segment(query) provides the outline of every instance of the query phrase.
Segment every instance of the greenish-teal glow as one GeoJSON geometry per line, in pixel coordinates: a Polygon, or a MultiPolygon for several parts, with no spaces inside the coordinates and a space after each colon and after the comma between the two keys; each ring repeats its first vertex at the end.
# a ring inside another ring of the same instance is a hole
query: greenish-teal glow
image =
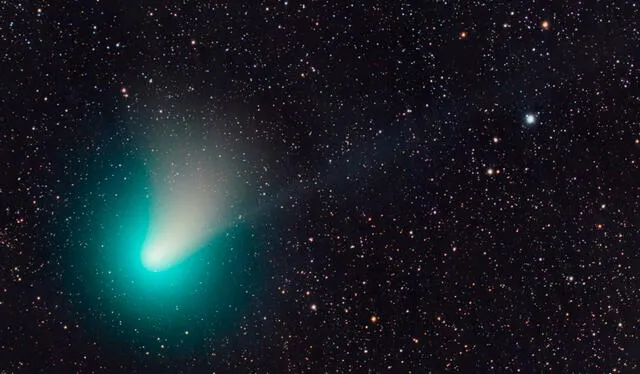
{"type": "Polygon", "coordinates": [[[199,146],[192,146],[191,168],[176,155],[138,153],[126,147],[124,142],[117,141],[104,149],[104,154],[95,160],[87,180],[79,186],[78,198],[71,200],[65,213],[69,218],[58,228],[70,239],[58,245],[65,250],[64,263],[67,270],[61,277],[65,291],[73,301],[72,306],[80,317],[83,327],[115,349],[141,350],[141,358],[148,359],[144,352],[152,350],[158,338],[183,341],[183,346],[193,350],[192,354],[208,354],[198,349],[205,346],[202,339],[223,335],[235,328],[238,316],[261,290],[265,278],[263,264],[254,256],[260,245],[253,227],[229,219],[238,216],[237,203],[242,186],[234,185],[225,176],[230,175],[227,162],[218,164],[197,153],[199,146]],[[152,159],[173,160],[175,170],[167,170],[154,163],[152,159]],[[111,165],[123,165],[114,169],[111,165]],[[195,173],[204,170],[208,173],[195,173]]]}
{"type": "Polygon", "coordinates": [[[143,264],[148,270],[155,271],[161,271],[165,269],[165,265],[167,261],[166,249],[162,247],[155,247],[153,248],[146,248],[142,250],[141,259],[143,264]]]}
{"type": "Polygon", "coordinates": [[[219,246],[215,245],[213,212],[216,212],[213,200],[201,178],[182,171],[183,178],[161,184],[146,166],[139,165],[135,178],[128,178],[126,184],[108,186],[109,190],[119,192],[103,209],[102,236],[91,240],[99,243],[101,250],[95,258],[95,281],[111,290],[114,310],[127,311],[134,318],[175,314],[177,305],[182,312],[190,306],[201,307],[195,295],[208,285],[215,289],[213,283],[221,270],[217,260],[219,246]]]}

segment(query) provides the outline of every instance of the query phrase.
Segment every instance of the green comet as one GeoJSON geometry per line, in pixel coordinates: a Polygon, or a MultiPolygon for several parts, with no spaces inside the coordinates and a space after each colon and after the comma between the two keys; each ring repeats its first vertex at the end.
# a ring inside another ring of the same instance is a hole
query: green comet
{"type": "MultiPolygon", "coordinates": [[[[66,256],[60,261],[65,261],[69,274],[62,279],[65,289],[77,299],[77,312],[117,346],[126,332],[136,331],[138,342],[176,332],[182,339],[186,330],[192,331],[189,338],[195,338],[197,330],[210,331],[211,324],[197,321],[219,321],[220,330],[234,324],[224,322],[236,318],[236,312],[247,300],[244,291],[257,270],[244,273],[240,270],[252,263],[254,257],[245,257],[245,253],[254,253],[257,246],[252,230],[232,220],[237,195],[243,186],[232,185],[232,160],[220,155],[216,147],[201,143],[209,141],[190,140],[180,136],[180,141],[160,139],[149,144],[149,153],[138,150],[122,150],[122,142],[114,142],[104,149],[108,162],[97,160],[92,165],[93,177],[80,185],[82,198],[71,200],[68,210],[70,216],[90,206],[94,219],[71,221],[78,225],[66,256]],[[111,163],[122,164],[119,174],[113,174],[111,163]],[[112,319],[117,318],[120,327],[113,330],[112,319]]],[[[68,230],[66,223],[60,230],[68,230]]]]}

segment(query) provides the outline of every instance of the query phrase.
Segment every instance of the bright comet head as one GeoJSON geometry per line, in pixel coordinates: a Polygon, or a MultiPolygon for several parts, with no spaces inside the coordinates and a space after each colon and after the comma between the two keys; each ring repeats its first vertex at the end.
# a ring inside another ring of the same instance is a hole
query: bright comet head
{"type": "Polygon", "coordinates": [[[155,246],[156,247],[144,248],[142,254],[142,262],[145,268],[152,271],[161,271],[167,268],[169,263],[167,250],[163,247],[155,246]]]}

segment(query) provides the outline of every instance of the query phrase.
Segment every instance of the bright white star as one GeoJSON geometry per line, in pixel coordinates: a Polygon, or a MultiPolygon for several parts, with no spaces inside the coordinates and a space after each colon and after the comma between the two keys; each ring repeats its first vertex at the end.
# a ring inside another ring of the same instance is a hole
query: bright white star
{"type": "Polygon", "coordinates": [[[533,114],[526,114],[525,119],[526,124],[528,125],[532,125],[536,123],[536,116],[533,114]]]}

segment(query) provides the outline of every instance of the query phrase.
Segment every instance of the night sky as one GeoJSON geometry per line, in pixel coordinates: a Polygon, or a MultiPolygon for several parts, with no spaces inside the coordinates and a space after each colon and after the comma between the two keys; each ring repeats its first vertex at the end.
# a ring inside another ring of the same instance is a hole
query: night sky
{"type": "Polygon", "coordinates": [[[0,12],[0,373],[640,373],[640,156],[640,4],[629,1],[526,1],[509,3],[437,1],[106,1],[2,1],[0,12]],[[159,242],[190,245],[189,254],[160,272],[143,267],[140,255],[154,229],[159,242]]]}

